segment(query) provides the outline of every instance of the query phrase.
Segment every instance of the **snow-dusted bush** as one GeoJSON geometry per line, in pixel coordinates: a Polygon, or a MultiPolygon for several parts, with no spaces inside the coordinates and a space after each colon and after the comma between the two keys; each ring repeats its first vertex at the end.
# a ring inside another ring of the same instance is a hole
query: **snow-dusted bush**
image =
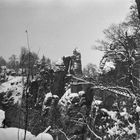
{"type": "Polygon", "coordinates": [[[84,116],[86,117],[87,110],[86,105],[85,97],[83,97],[85,93],[84,91],[81,91],[77,93],[73,93],[72,94],[71,89],[68,89],[59,101],[59,106],[61,121],[62,125],[62,129],[66,134],[68,137],[72,137],[75,136],[74,140],[78,140],[82,139],[83,136],[85,132],[85,125],[83,124],[76,123],[75,121],[81,120],[82,122],[84,116]]]}
{"type": "Polygon", "coordinates": [[[107,61],[105,64],[104,68],[103,69],[104,72],[106,73],[110,71],[115,69],[115,63],[114,63],[111,61],[107,61]]]}
{"type": "Polygon", "coordinates": [[[111,94],[106,95],[104,94],[108,94],[104,91],[102,96],[97,95],[94,99],[92,103],[92,110],[91,114],[92,118],[92,124],[94,124],[94,126],[92,125],[91,127],[95,132],[97,134],[103,138],[105,140],[113,140],[125,138],[126,139],[133,140],[138,138],[139,136],[139,125],[140,127],[139,121],[139,117],[138,110],[139,112],[139,107],[138,105],[134,105],[135,101],[133,98],[130,98],[126,96],[118,95],[113,95],[113,93],[111,94]],[[114,100],[113,97],[110,96],[114,96],[114,100]]]}

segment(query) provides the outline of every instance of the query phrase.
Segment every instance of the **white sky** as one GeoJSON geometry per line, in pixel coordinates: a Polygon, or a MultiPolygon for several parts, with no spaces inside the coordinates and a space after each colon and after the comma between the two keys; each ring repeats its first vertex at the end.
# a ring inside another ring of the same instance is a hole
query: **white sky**
{"type": "Polygon", "coordinates": [[[97,65],[101,59],[102,53],[91,49],[91,46],[94,45],[96,40],[103,38],[103,30],[113,23],[118,23],[124,20],[129,11],[130,6],[134,0],[0,0],[0,55],[7,59],[13,54],[19,55],[21,46],[27,46],[25,30],[27,29],[29,33],[30,45],[32,51],[38,52],[39,48],[40,48],[39,56],[44,54],[46,57],[50,57],[52,60],[56,60],[65,55],[71,55],[73,49],[77,47],[81,51],[82,57],[82,61],[83,65],[91,62],[97,65]]]}

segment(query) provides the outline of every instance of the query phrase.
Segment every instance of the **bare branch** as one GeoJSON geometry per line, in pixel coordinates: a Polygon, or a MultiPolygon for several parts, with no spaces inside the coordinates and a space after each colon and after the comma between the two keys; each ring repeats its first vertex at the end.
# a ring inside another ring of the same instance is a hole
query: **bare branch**
{"type": "Polygon", "coordinates": [[[95,136],[97,136],[95,137],[101,140],[103,139],[95,133],[89,126],[87,123],[87,127],[91,133],[95,136]]]}
{"type": "Polygon", "coordinates": [[[48,131],[51,127],[52,126],[48,126],[44,131],[43,133],[47,133],[48,131]]]}
{"type": "MultiPolygon", "coordinates": [[[[87,122],[86,120],[86,123],[84,122],[73,120],[72,121],[77,123],[86,125],[90,132],[97,138],[101,140],[103,139],[95,133],[90,127],[87,122]]],[[[82,116],[84,115],[82,114],[81,112],[82,116]]],[[[84,116],[84,118],[85,118],[85,117],[84,116]]]]}
{"type": "Polygon", "coordinates": [[[72,137],[68,138],[65,132],[59,129],[57,130],[62,133],[65,137],[67,140],[70,140],[76,137],[74,134],[72,137]]]}

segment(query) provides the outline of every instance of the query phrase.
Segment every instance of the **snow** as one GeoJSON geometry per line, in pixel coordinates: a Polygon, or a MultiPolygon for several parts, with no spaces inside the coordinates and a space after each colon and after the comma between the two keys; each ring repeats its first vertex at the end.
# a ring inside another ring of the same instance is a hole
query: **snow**
{"type": "Polygon", "coordinates": [[[36,136],[34,140],[53,140],[53,138],[50,134],[46,133],[40,133],[37,137],[36,136]]]}
{"type": "Polygon", "coordinates": [[[135,124],[133,124],[129,122],[128,121],[129,125],[125,127],[120,129],[119,124],[120,124],[119,120],[118,122],[116,122],[114,126],[112,128],[108,128],[108,129],[107,133],[112,136],[115,135],[121,135],[121,136],[125,134],[129,135],[136,134],[136,128],[135,124]]]}
{"type": "Polygon", "coordinates": [[[44,103],[53,98],[55,99],[59,98],[58,99],[60,98],[56,95],[52,95],[52,93],[50,92],[46,94],[44,99],[44,103]]]}
{"type": "Polygon", "coordinates": [[[63,64],[63,60],[64,59],[60,58],[54,63],[57,65],[63,65],[64,63],[63,64]]]}
{"type": "Polygon", "coordinates": [[[136,108],[136,112],[140,112],[140,106],[137,106],[136,108]]]}
{"type": "Polygon", "coordinates": [[[111,61],[107,61],[105,64],[104,69],[105,72],[109,72],[110,71],[113,69],[115,69],[115,63],[111,61]]]}
{"type": "MultiPolygon", "coordinates": [[[[0,140],[23,140],[24,138],[25,130],[24,129],[12,128],[0,128],[0,140]]],[[[32,135],[28,130],[26,133],[26,140],[32,140],[36,137],[33,135],[32,135]]]]}
{"type": "Polygon", "coordinates": [[[108,129],[107,133],[111,135],[111,136],[120,134],[121,132],[119,129],[119,127],[116,123],[115,126],[110,129],[108,127],[108,129]]]}
{"type": "Polygon", "coordinates": [[[15,85],[19,85],[17,84],[22,83],[22,80],[26,79],[20,76],[15,76],[17,77],[10,76],[8,79],[8,81],[1,84],[2,88],[3,86],[2,90],[4,87],[5,90],[4,91],[8,90],[10,88],[15,85]]]}
{"type": "Polygon", "coordinates": [[[18,76],[16,77],[10,77],[10,79],[8,79],[8,81],[1,84],[0,88],[0,92],[6,92],[12,88],[17,86],[15,85],[20,85],[18,86],[24,85],[22,83],[23,77],[18,76]]]}
{"type": "Polygon", "coordinates": [[[123,112],[120,112],[120,116],[123,116],[127,121],[128,119],[131,115],[128,114],[130,113],[128,113],[126,108],[123,108],[123,112]]]}
{"type": "Polygon", "coordinates": [[[123,128],[127,133],[129,135],[136,134],[136,128],[135,124],[133,124],[129,122],[129,126],[124,128],[123,128]]]}
{"type": "MultiPolygon", "coordinates": [[[[113,126],[110,128],[109,126],[107,129],[108,136],[114,136],[118,135],[122,136],[126,134],[129,135],[136,134],[136,128],[135,123],[133,124],[129,122],[129,118],[132,116],[128,113],[126,107],[125,109],[124,107],[122,112],[119,112],[120,116],[124,117],[125,121],[126,119],[128,123],[128,125],[124,127],[120,127],[123,123],[118,117],[117,112],[115,111],[109,111],[106,109],[102,108],[101,110],[107,113],[111,118],[111,119],[115,121],[113,126]]],[[[106,125],[107,127],[107,122],[106,125]]]]}
{"type": "Polygon", "coordinates": [[[99,105],[103,102],[101,100],[94,100],[94,105],[99,105]]]}
{"type": "MultiPolygon", "coordinates": [[[[12,127],[10,128],[0,128],[0,140],[22,140],[24,139],[25,131],[26,130],[22,129],[12,127]]],[[[26,132],[26,140],[53,140],[53,137],[48,133],[41,133],[36,136],[32,135],[31,132],[27,131],[26,132]]]]}
{"type": "Polygon", "coordinates": [[[0,93],[4,93],[2,92],[6,93],[6,96],[9,92],[13,94],[9,97],[9,101],[11,99],[13,99],[13,104],[17,104],[16,103],[20,104],[21,102],[22,95],[23,93],[24,83],[26,79],[20,76],[12,77],[11,75],[8,79],[8,81],[1,84],[0,87],[0,93]]]}
{"type": "MultiPolygon", "coordinates": [[[[71,89],[68,89],[65,93],[61,98],[59,101],[59,105],[60,104],[64,106],[68,106],[66,105],[71,104],[71,101],[75,98],[79,98],[79,93],[71,93],[71,89]]],[[[81,94],[81,93],[80,92],[80,94],[81,94]]]]}
{"type": "Polygon", "coordinates": [[[50,98],[52,98],[52,93],[50,92],[45,95],[45,99],[44,100],[46,101],[50,98]]]}
{"type": "Polygon", "coordinates": [[[107,113],[111,118],[112,119],[116,121],[117,121],[117,116],[116,118],[117,112],[115,111],[108,111],[107,109],[103,108],[101,110],[107,113]]]}
{"type": "Polygon", "coordinates": [[[70,110],[74,110],[75,108],[73,107],[77,107],[77,106],[81,101],[82,103],[82,96],[84,92],[81,91],[77,93],[71,93],[71,89],[68,89],[61,98],[58,103],[59,107],[60,106],[59,110],[60,108],[61,117],[64,118],[66,117],[66,115],[69,111],[70,110]]]}
{"type": "Polygon", "coordinates": [[[79,91],[78,95],[79,94],[81,96],[83,96],[85,93],[85,91],[79,91]]]}
{"type": "Polygon", "coordinates": [[[0,127],[4,126],[3,125],[3,121],[5,118],[5,112],[2,110],[0,110],[0,127]]]}

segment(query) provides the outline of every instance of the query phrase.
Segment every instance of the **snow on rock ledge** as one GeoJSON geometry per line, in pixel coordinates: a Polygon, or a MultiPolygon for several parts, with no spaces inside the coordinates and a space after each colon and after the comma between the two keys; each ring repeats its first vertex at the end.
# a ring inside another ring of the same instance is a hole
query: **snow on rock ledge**
{"type": "Polygon", "coordinates": [[[82,103],[82,96],[84,96],[85,92],[83,91],[81,91],[77,93],[73,93],[72,94],[71,89],[68,89],[65,93],[61,98],[59,101],[59,103],[57,103],[61,106],[61,110],[63,107],[63,111],[66,111],[72,104],[75,105],[80,104],[81,101],[82,103]]]}

